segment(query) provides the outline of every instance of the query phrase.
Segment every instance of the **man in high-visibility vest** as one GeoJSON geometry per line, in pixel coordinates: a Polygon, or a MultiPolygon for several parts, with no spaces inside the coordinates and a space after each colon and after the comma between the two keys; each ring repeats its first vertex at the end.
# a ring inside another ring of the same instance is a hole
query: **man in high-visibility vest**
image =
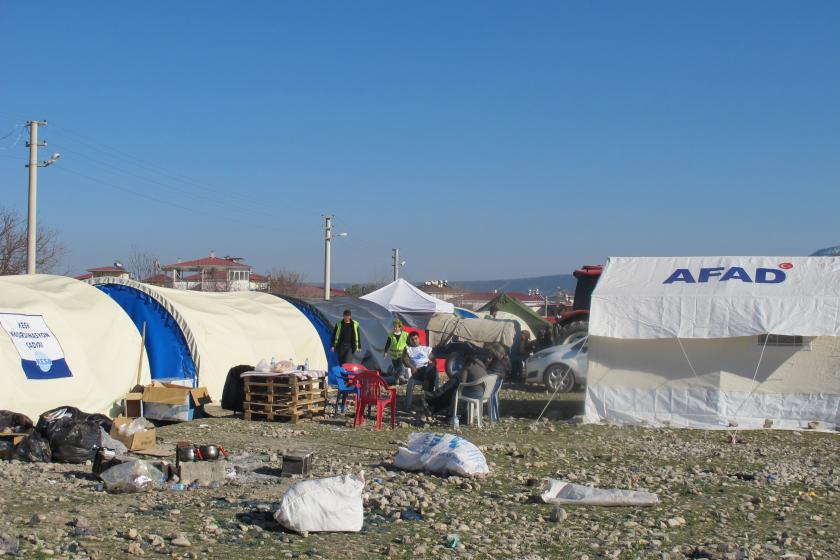
{"type": "Polygon", "coordinates": [[[398,319],[393,322],[394,327],[393,332],[388,335],[383,353],[383,357],[390,357],[392,364],[392,371],[393,377],[397,379],[408,376],[403,374],[406,369],[403,364],[402,359],[403,351],[408,344],[408,333],[402,330],[402,322],[398,319]]]}
{"type": "Polygon", "coordinates": [[[339,361],[340,364],[349,363],[355,363],[355,356],[361,349],[359,331],[359,323],[352,319],[351,311],[348,309],[343,312],[342,321],[337,323],[334,329],[333,336],[333,343],[330,351],[338,353],[339,361]]]}

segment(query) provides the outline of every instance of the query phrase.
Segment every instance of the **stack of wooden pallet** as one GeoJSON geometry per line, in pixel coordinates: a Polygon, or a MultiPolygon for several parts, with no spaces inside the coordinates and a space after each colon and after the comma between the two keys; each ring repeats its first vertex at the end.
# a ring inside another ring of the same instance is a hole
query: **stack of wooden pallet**
{"type": "Polygon", "coordinates": [[[245,419],[286,420],[295,423],[302,418],[311,418],[316,415],[324,415],[328,391],[327,378],[303,379],[293,374],[278,374],[274,376],[243,376],[245,395],[243,406],[245,419]]]}

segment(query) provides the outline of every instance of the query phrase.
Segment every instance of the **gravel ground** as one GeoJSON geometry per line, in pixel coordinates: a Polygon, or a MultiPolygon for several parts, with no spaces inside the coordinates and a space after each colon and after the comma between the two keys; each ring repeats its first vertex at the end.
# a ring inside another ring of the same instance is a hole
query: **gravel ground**
{"type": "Polygon", "coordinates": [[[246,559],[275,558],[658,558],[840,558],[840,523],[836,512],[840,494],[840,441],[837,434],[770,431],[704,431],[626,428],[580,424],[567,420],[581,411],[582,394],[574,393],[552,401],[543,420],[534,422],[549,396],[539,389],[515,386],[502,392],[503,422],[483,429],[462,426],[461,435],[482,448],[491,467],[491,475],[478,480],[397,471],[389,467],[396,450],[411,431],[446,431],[444,426],[413,426],[410,417],[401,414],[398,429],[377,432],[368,424],[354,432],[350,418],[309,421],[294,425],[215,417],[158,428],[158,438],[168,444],[180,440],[220,444],[231,450],[240,466],[260,467],[223,488],[116,495],[96,491],[97,481],[87,465],[0,463],[0,551],[15,551],[24,558],[125,558],[130,556],[246,559]],[[316,450],[312,477],[366,471],[365,528],[358,534],[297,534],[284,531],[272,518],[280,498],[292,480],[278,477],[283,449],[305,447],[316,450]],[[651,508],[553,507],[537,499],[548,478],[558,478],[596,486],[645,490],[657,493],[662,504],[651,508]],[[458,534],[458,546],[447,548],[447,535],[458,534]],[[409,519],[414,511],[423,519],[409,519]]]}

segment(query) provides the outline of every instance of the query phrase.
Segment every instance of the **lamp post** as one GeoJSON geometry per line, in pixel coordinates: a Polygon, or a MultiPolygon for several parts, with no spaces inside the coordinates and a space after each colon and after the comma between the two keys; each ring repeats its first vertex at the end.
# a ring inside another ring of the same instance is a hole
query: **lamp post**
{"type": "MultiPolygon", "coordinates": [[[[325,230],[325,255],[324,278],[324,296],[325,300],[330,300],[330,285],[331,263],[331,251],[332,229],[332,215],[324,215],[325,222],[324,226],[325,230]]],[[[349,233],[343,232],[336,235],[338,237],[347,237],[349,233]]]]}

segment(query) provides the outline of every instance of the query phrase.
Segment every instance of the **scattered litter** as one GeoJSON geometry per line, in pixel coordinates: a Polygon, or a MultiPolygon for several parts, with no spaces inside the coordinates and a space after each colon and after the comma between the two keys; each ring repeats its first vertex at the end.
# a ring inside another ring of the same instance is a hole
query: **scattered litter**
{"type": "Polygon", "coordinates": [[[541,496],[542,500],[547,503],[558,504],[568,504],[604,506],[651,506],[659,504],[659,499],[657,495],[649,492],[618,489],[602,489],[576,484],[561,480],[551,479],[548,488],[541,496]]]}
{"type": "Polygon", "coordinates": [[[109,493],[126,493],[145,492],[155,488],[165,480],[164,474],[150,463],[138,460],[114,466],[103,472],[99,477],[104,481],[106,489],[109,493]]]}
{"type": "Polygon", "coordinates": [[[100,427],[101,436],[100,447],[109,449],[113,450],[117,454],[123,454],[128,452],[128,448],[120,441],[111,437],[104,429],[100,427]]]}
{"type": "Polygon", "coordinates": [[[415,510],[410,508],[401,511],[400,518],[407,521],[419,521],[423,520],[423,516],[415,510]]]}
{"type": "Polygon", "coordinates": [[[473,476],[489,474],[489,469],[485,457],[475,445],[463,438],[454,434],[413,432],[408,435],[408,448],[400,447],[397,455],[394,460],[394,466],[400,469],[412,471],[423,470],[439,474],[446,474],[464,476],[473,476]]]}
{"type": "Polygon", "coordinates": [[[364,472],[358,474],[302,481],[295,484],[284,494],[279,508],[275,515],[277,522],[288,529],[301,533],[320,531],[358,532],[363,528],[364,516],[362,494],[365,485],[364,472]]]}
{"type": "Polygon", "coordinates": [[[452,549],[456,548],[460,542],[460,538],[458,534],[448,534],[446,538],[446,546],[452,549]]]}

